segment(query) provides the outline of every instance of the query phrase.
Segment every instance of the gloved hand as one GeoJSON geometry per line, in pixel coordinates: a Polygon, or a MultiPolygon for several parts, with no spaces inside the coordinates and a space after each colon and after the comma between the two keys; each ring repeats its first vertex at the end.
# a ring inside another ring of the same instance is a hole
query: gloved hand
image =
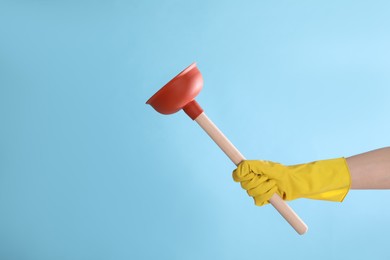
{"type": "Polygon", "coordinates": [[[236,170],[233,171],[233,179],[237,182],[241,182],[241,186],[246,190],[248,194],[254,198],[256,205],[260,206],[265,205],[275,192],[279,194],[284,200],[291,200],[299,198],[307,198],[342,202],[350,189],[351,179],[347,163],[345,158],[338,158],[327,160],[317,161],[305,164],[287,166],[269,161],[253,160],[244,161],[239,164],[236,170]]]}

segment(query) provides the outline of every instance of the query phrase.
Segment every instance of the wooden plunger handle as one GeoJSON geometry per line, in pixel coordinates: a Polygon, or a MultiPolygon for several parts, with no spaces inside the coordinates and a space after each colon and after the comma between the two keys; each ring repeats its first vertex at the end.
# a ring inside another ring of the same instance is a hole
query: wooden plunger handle
{"type": "MultiPolygon", "coordinates": [[[[207,116],[203,111],[195,120],[206,132],[222,150],[233,162],[236,166],[242,161],[246,159],[237,149],[226,137],[211,120],[207,116]]],[[[276,192],[269,201],[273,206],[297,232],[301,235],[306,233],[308,229],[307,226],[285,201],[284,202],[276,192]]]]}

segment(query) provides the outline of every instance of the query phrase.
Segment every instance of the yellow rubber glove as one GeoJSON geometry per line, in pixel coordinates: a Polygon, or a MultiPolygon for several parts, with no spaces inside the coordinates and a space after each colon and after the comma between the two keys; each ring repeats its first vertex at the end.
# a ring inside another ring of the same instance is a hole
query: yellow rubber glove
{"type": "Polygon", "coordinates": [[[351,180],[349,170],[345,158],[334,159],[317,161],[305,164],[287,166],[269,161],[253,160],[244,161],[239,164],[236,170],[233,171],[233,179],[238,182],[241,182],[241,186],[246,190],[248,194],[254,198],[256,205],[261,206],[267,204],[272,195],[276,192],[285,200],[291,200],[299,198],[307,198],[321,200],[337,201],[342,202],[350,188],[351,180]]]}

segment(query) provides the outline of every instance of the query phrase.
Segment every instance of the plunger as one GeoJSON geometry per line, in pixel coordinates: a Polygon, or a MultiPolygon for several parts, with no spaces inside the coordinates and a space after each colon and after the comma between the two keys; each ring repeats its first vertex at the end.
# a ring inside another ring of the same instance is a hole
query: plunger
{"type": "MultiPolygon", "coordinates": [[[[246,159],[238,150],[206,115],[200,105],[196,102],[195,98],[199,93],[203,86],[203,79],[201,74],[195,63],[193,63],[181,72],[164,86],[149,99],[146,103],[151,105],[157,112],[164,114],[172,114],[182,109],[192,119],[200,125],[203,129],[214,141],[231,160],[236,166],[242,161],[246,159]]],[[[269,201],[273,206],[297,232],[301,235],[307,232],[308,227],[276,192],[269,201]]]]}

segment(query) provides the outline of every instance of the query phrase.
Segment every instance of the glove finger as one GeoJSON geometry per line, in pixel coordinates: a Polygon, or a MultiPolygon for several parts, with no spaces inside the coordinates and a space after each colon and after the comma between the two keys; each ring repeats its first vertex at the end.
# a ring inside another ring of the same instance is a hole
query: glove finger
{"type": "Polygon", "coordinates": [[[234,181],[239,182],[251,180],[255,175],[255,174],[252,170],[250,165],[250,161],[242,161],[233,172],[233,177],[234,181]]]}
{"type": "Polygon", "coordinates": [[[247,190],[248,195],[253,197],[260,196],[266,193],[274,187],[276,187],[276,183],[274,180],[268,179],[267,181],[263,182],[257,186],[251,189],[247,190]]]}
{"type": "Polygon", "coordinates": [[[259,186],[263,183],[267,181],[268,181],[268,177],[264,176],[266,175],[261,175],[257,174],[250,180],[246,181],[242,181],[241,183],[241,187],[246,190],[249,190],[254,189],[254,188],[259,186]]]}
{"type": "Polygon", "coordinates": [[[260,206],[261,206],[265,205],[269,203],[269,201],[273,195],[277,192],[277,188],[278,187],[274,186],[272,188],[265,193],[262,194],[257,196],[253,197],[254,199],[255,205],[260,206]]]}

